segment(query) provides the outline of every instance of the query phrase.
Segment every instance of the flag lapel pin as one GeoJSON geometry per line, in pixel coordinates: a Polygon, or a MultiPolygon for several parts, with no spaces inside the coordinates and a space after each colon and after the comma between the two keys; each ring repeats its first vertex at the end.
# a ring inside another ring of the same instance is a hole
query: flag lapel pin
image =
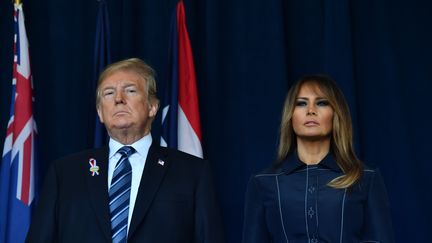
{"type": "Polygon", "coordinates": [[[92,176],[99,175],[99,166],[97,166],[97,163],[95,159],[94,158],[90,158],[89,161],[90,167],[89,171],[93,174],[91,174],[92,176]]]}
{"type": "Polygon", "coordinates": [[[166,161],[164,161],[160,159],[159,158],[158,163],[159,165],[164,166],[165,162],[166,161]]]}

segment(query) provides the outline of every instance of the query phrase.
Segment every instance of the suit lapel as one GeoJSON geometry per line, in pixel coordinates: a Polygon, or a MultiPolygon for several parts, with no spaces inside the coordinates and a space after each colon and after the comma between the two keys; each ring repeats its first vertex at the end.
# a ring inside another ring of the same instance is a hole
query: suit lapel
{"type": "Polygon", "coordinates": [[[90,165],[88,161],[92,158],[96,160],[97,164],[99,167],[99,175],[92,176],[92,173],[88,170],[86,173],[86,178],[90,201],[99,222],[99,225],[103,233],[108,240],[111,241],[111,229],[108,202],[109,198],[108,193],[108,186],[107,182],[108,170],[108,146],[100,149],[96,150],[88,155],[87,161],[83,161],[87,164],[87,168],[90,168],[90,165]]]}
{"type": "Polygon", "coordinates": [[[169,165],[168,161],[164,160],[164,156],[162,154],[158,145],[153,145],[150,147],[143,174],[141,178],[140,184],[132,218],[131,223],[129,230],[128,237],[130,237],[134,232],[147,213],[152,202],[158,190],[166,172],[169,165]]]}

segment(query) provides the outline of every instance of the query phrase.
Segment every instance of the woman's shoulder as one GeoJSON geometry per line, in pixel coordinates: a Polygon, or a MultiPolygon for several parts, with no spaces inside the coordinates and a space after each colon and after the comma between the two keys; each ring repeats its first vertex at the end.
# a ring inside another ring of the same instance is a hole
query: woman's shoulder
{"type": "Polygon", "coordinates": [[[253,175],[254,178],[265,177],[271,177],[278,176],[284,173],[281,167],[282,166],[280,166],[273,164],[272,165],[264,169],[253,175]]]}
{"type": "Polygon", "coordinates": [[[363,177],[364,179],[368,179],[369,180],[378,175],[379,177],[380,175],[380,173],[378,168],[368,167],[370,166],[364,165],[363,170],[363,177]]]}
{"type": "Polygon", "coordinates": [[[368,188],[375,185],[377,183],[381,184],[383,180],[380,172],[378,168],[375,168],[364,165],[362,177],[360,179],[357,184],[361,187],[365,187],[368,188]]]}
{"type": "Polygon", "coordinates": [[[268,167],[255,175],[255,177],[271,177],[278,176],[284,174],[288,174],[292,172],[302,168],[305,167],[305,164],[299,160],[297,156],[295,154],[291,153],[285,159],[281,160],[276,160],[268,167]]]}

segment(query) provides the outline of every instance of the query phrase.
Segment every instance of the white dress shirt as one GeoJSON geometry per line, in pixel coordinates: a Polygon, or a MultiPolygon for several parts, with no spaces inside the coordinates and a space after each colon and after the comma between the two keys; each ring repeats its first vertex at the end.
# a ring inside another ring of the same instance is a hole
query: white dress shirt
{"type": "Polygon", "coordinates": [[[124,146],[132,146],[136,151],[129,158],[132,170],[132,175],[130,197],[129,209],[128,218],[128,229],[129,229],[137,194],[144,168],[149,149],[152,142],[152,138],[150,133],[145,136],[139,140],[130,145],[125,145],[120,143],[112,138],[110,138],[109,143],[109,155],[108,178],[108,192],[111,186],[111,182],[114,171],[116,164],[121,158],[121,154],[117,153],[120,148],[124,146]]]}

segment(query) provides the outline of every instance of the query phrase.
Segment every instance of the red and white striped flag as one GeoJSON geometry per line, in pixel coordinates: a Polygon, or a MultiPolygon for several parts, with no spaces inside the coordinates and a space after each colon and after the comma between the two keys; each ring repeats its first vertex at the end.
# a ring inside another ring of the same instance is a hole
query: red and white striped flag
{"type": "Polygon", "coordinates": [[[162,118],[161,145],[176,148],[182,151],[203,158],[201,142],[201,132],[198,97],[195,72],[192,50],[186,26],[185,12],[183,1],[180,0],[177,5],[171,28],[171,73],[170,82],[168,86],[168,93],[165,97],[162,114],[162,118]]]}

